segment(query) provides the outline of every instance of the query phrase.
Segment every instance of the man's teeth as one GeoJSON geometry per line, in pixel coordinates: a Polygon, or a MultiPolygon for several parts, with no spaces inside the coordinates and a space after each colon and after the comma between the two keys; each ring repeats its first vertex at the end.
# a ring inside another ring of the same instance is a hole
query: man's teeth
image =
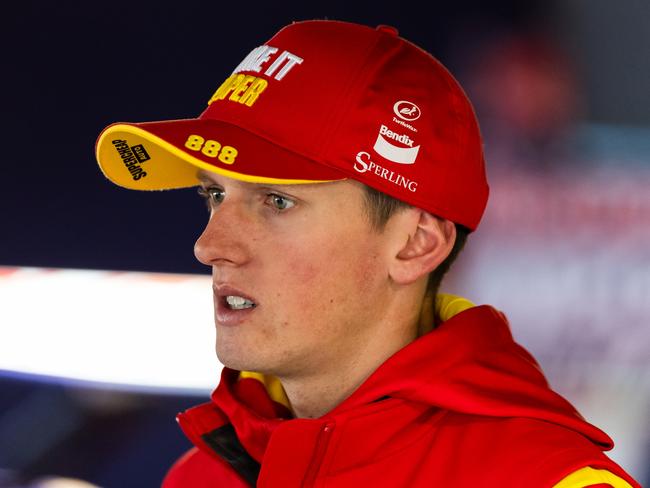
{"type": "Polygon", "coordinates": [[[253,302],[246,299],[242,297],[236,296],[227,296],[226,301],[230,308],[235,310],[242,309],[251,308],[255,306],[253,302]]]}

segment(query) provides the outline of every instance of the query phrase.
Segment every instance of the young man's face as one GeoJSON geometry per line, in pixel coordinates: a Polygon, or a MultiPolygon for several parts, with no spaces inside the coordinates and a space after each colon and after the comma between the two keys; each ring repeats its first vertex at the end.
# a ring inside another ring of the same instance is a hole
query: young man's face
{"type": "Polygon", "coordinates": [[[218,357],[223,364],[234,369],[263,372],[283,377],[294,377],[327,371],[352,361],[373,331],[373,325],[381,316],[382,305],[388,300],[388,273],[385,265],[388,249],[384,235],[372,229],[364,212],[364,190],[362,185],[352,180],[321,184],[279,186],[245,183],[212,173],[201,172],[202,190],[209,200],[211,208],[209,223],[195,245],[195,254],[201,262],[212,267],[218,357]],[[254,302],[254,308],[241,299],[226,296],[238,296],[254,302]]]}

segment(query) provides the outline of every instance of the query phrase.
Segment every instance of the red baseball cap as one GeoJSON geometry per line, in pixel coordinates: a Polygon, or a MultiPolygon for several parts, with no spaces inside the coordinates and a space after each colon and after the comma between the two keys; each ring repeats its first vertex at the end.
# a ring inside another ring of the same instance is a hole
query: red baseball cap
{"type": "Polygon", "coordinates": [[[487,205],[488,191],[480,131],[472,106],[461,87],[442,64],[422,49],[398,36],[396,28],[381,25],[374,29],[345,21],[299,21],[283,28],[265,44],[252,50],[213,94],[199,118],[156,122],[112,124],[103,130],[96,143],[96,157],[105,176],[120,186],[141,190],[157,190],[196,186],[198,168],[249,182],[288,184],[314,183],[351,178],[412,205],[475,230],[487,205]]]}

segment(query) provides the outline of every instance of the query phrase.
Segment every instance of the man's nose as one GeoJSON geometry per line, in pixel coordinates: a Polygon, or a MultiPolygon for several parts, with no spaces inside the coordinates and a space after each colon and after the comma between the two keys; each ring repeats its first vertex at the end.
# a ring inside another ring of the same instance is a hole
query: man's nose
{"type": "Polygon", "coordinates": [[[243,264],[249,259],[249,254],[245,239],[251,227],[234,208],[227,204],[223,204],[212,212],[209,220],[194,246],[194,254],[198,261],[208,266],[223,265],[238,266],[243,264]]]}

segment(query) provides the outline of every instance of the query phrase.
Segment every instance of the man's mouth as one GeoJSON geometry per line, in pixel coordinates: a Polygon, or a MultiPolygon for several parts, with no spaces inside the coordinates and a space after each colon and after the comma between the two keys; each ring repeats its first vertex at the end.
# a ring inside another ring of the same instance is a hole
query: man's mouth
{"type": "Polygon", "coordinates": [[[213,287],[215,303],[215,319],[217,323],[226,326],[239,324],[246,320],[251,314],[255,313],[259,305],[256,299],[248,294],[247,292],[225,283],[215,283],[213,287]]]}
{"type": "Polygon", "coordinates": [[[225,297],[226,306],[233,310],[241,310],[251,308],[255,308],[256,304],[250,300],[247,299],[240,296],[230,295],[225,297]]]}

